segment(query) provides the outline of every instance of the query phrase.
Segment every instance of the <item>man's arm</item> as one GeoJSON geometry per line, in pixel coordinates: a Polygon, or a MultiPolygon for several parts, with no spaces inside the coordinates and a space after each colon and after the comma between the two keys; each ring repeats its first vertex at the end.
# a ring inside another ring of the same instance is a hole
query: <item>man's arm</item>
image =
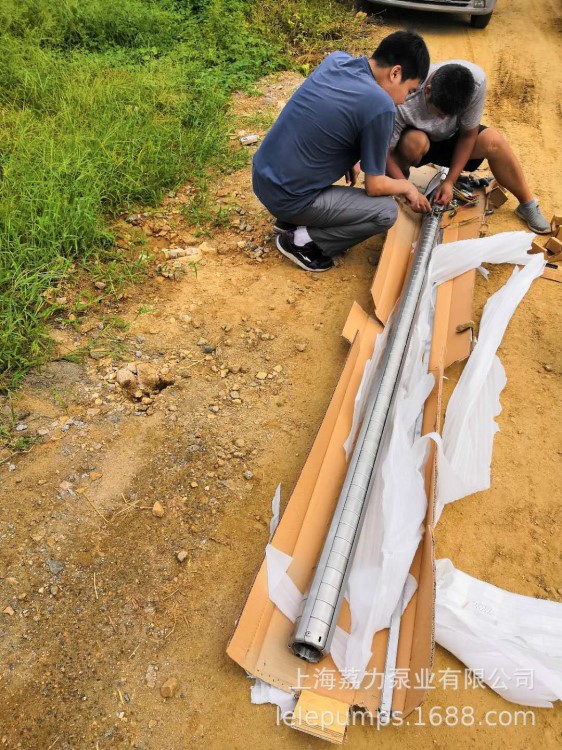
{"type": "Polygon", "coordinates": [[[472,153],[478,136],[478,126],[468,130],[461,130],[452,157],[448,175],[437,191],[434,199],[436,203],[446,205],[450,203],[453,199],[453,187],[464,168],[472,153]]]}
{"type": "Polygon", "coordinates": [[[400,195],[404,197],[408,205],[416,212],[421,213],[430,211],[431,209],[429,202],[417,189],[414,185],[404,178],[395,179],[386,175],[377,175],[365,174],[365,189],[368,196],[391,196],[400,195]]]}
{"type": "Polygon", "coordinates": [[[386,168],[386,174],[391,177],[395,179],[405,179],[406,177],[398,163],[394,155],[395,151],[395,147],[391,147],[387,155],[386,168]]]}

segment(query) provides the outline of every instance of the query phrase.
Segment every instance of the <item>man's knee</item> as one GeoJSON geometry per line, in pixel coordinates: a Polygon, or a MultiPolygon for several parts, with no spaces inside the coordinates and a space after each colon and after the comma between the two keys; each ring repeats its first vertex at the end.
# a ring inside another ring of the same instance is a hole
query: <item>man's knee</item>
{"type": "Polygon", "coordinates": [[[496,129],[491,127],[487,127],[478,134],[477,140],[473,151],[483,158],[493,157],[498,154],[501,153],[507,144],[504,137],[496,129]]]}
{"type": "Polygon", "coordinates": [[[398,207],[396,201],[391,197],[387,196],[376,200],[379,204],[371,219],[376,226],[383,230],[388,229],[393,226],[396,221],[398,213],[398,207]]]}
{"type": "Polygon", "coordinates": [[[419,164],[422,159],[429,150],[430,146],[430,140],[426,133],[420,130],[414,129],[408,129],[402,136],[398,144],[397,149],[401,157],[409,164],[414,166],[419,164]]]}

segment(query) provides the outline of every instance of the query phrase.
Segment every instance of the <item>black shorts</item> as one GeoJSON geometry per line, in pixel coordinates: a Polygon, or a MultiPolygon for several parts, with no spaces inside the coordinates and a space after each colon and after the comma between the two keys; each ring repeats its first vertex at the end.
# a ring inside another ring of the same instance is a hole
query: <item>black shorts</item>
{"type": "MultiPolygon", "coordinates": [[[[458,130],[451,138],[441,141],[430,141],[430,147],[428,151],[422,159],[419,166],[431,163],[445,167],[450,167],[453,153],[459,137],[458,130]]],[[[484,159],[469,159],[464,167],[464,171],[472,172],[479,168],[484,159]]],[[[479,133],[486,129],[486,125],[479,125],[479,133]]]]}

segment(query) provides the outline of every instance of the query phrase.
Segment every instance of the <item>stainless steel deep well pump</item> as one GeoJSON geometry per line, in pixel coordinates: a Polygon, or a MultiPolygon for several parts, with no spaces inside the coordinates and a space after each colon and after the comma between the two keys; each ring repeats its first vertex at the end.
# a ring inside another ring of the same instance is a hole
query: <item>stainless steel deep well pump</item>
{"type": "Polygon", "coordinates": [[[420,236],[406,287],[392,321],[387,345],[368,399],[365,414],[335,511],[301,615],[297,620],[294,635],[290,647],[297,656],[309,662],[316,663],[329,651],[343,599],[344,591],[367,508],[367,500],[376,475],[382,446],[389,426],[402,370],[406,357],[417,310],[433,248],[437,244],[443,210],[435,206],[431,213],[423,218],[420,236]]]}

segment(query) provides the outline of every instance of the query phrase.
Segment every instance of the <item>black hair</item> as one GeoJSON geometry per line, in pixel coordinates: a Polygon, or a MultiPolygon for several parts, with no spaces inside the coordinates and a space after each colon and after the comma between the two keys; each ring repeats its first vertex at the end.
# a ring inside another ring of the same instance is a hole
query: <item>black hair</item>
{"type": "Polygon", "coordinates": [[[386,68],[400,65],[402,69],[402,81],[409,79],[419,79],[423,80],[427,77],[430,61],[429,52],[425,42],[421,36],[413,32],[405,31],[399,31],[389,35],[383,39],[373,53],[372,57],[379,66],[386,68]]]}
{"type": "Polygon", "coordinates": [[[474,93],[475,87],[475,82],[471,71],[463,65],[451,63],[437,69],[431,79],[430,102],[444,114],[451,116],[458,115],[466,109],[474,93]]]}

